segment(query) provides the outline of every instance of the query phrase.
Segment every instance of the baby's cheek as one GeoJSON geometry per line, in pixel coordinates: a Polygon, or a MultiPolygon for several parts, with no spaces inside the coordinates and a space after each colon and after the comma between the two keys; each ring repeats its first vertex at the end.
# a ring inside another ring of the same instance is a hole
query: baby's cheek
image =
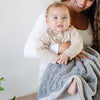
{"type": "Polygon", "coordinates": [[[52,24],[51,27],[52,31],[53,30],[55,29],[55,25],[52,24]]]}
{"type": "Polygon", "coordinates": [[[64,26],[64,29],[68,29],[69,25],[70,24],[68,24],[64,26]]]}

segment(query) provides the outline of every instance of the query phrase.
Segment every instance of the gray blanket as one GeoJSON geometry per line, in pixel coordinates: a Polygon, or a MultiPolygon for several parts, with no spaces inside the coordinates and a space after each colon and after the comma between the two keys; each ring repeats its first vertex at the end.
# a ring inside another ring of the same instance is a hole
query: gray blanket
{"type": "Polygon", "coordinates": [[[57,100],[58,96],[59,98],[69,86],[74,78],[76,80],[77,84],[78,91],[80,98],[80,100],[100,100],[100,56],[98,52],[97,52],[93,49],[89,47],[85,48],[85,49],[88,53],[85,55],[91,59],[82,59],[81,57],[81,61],[84,63],[82,64],[78,61],[74,59],[73,60],[69,62],[69,64],[65,66],[60,64],[54,64],[50,63],[47,67],[47,68],[42,78],[42,80],[39,89],[38,96],[38,100],[57,100]]]}

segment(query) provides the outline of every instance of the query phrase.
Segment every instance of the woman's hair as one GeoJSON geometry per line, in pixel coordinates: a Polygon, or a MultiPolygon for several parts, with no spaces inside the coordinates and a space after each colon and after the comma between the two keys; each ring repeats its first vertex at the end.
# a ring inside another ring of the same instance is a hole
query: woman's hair
{"type": "Polygon", "coordinates": [[[92,6],[89,10],[89,14],[88,12],[90,20],[91,21],[91,25],[93,29],[94,33],[94,37],[93,46],[100,54],[100,0],[95,0],[94,4],[92,6]]]}
{"type": "Polygon", "coordinates": [[[90,21],[93,31],[95,30],[94,27],[94,20],[96,8],[96,0],[95,0],[93,5],[87,10],[87,16],[89,17],[90,21]]]}
{"type": "Polygon", "coordinates": [[[63,4],[60,2],[55,2],[49,6],[46,11],[46,18],[48,15],[48,13],[51,7],[65,7],[68,11],[68,12],[70,16],[70,12],[68,7],[66,6],[68,5],[63,4]]]}

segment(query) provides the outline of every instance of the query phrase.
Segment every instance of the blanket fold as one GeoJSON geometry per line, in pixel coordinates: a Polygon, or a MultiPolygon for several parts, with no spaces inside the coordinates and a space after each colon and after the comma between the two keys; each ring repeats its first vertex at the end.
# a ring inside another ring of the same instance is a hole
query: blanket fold
{"type": "Polygon", "coordinates": [[[74,59],[67,64],[69,65],[56,64],[51,64],[53,63],[48,64],[48,65],[44,74],[42,78],[42,80],[39,89],[38,96],[38,100],[57,100],[58,97],[62,96],[62,95],[64,92],[69,86],[73,80],[74,79],[76,80],[77,84],[78,91],[80,98],[80,100],[100,100],[100,68],[100,54],[96,51],[93,49],[89,47],[86,47],[85,49],[88,53],[85,55],[91,59],[85,59],[81,58],[81,60],[83,63],[83,64],[78,61],[74,59]]]}

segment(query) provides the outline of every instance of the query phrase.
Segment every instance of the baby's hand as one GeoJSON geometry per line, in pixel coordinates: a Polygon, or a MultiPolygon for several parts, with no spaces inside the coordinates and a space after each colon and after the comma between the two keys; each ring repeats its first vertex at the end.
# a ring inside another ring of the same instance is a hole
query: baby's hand
{"type": "Polygon", "coordinates": [[[64,53],[63,53],[60,55],[59,56],[56,60],[56,63],[67,65],[67,63],[69,59],[69,57],[64,53]]]}

